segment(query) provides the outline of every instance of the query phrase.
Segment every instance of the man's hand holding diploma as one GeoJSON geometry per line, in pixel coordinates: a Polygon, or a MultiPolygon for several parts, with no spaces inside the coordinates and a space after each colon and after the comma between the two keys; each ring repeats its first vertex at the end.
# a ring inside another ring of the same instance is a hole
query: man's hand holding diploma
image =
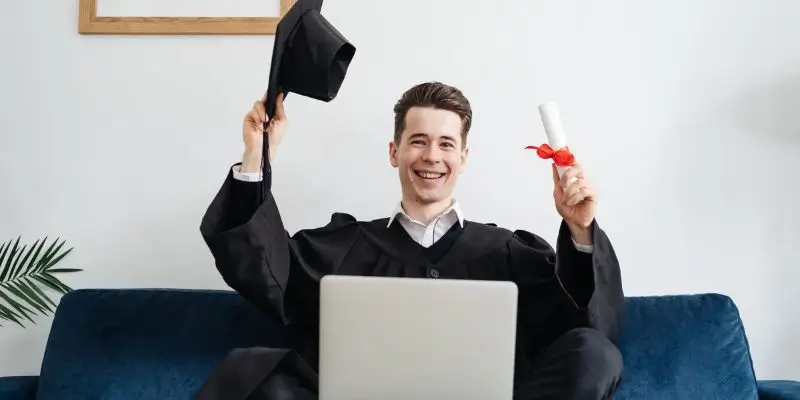
{"type": "Polygon", "coordinates": [[[551,102],[542,104],[538,106],[548,141],[547,145],[526,147],[535,149],[540,157],[553,160],[552,169],[554,185],[553,194],[557,211],[568,226],[576,243],[587,245],[592,245],[591,225],[595,218],[596,202],[596,189],[586,177],[580,165],[575,163],[574,155],[570,152],[556,103],[551,102]]]}

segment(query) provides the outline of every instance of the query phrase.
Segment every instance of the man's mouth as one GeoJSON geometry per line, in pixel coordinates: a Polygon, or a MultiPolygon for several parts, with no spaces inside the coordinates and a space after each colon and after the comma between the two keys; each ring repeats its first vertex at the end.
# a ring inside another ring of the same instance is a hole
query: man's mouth
{"type": "Polygon", "coordinates": [[[435,180],[443,177],[447,174],[445,173],[436,172],[430,171],[418,170],[414,170],[415,175],[423,179],[430,180],[435,180]]]}

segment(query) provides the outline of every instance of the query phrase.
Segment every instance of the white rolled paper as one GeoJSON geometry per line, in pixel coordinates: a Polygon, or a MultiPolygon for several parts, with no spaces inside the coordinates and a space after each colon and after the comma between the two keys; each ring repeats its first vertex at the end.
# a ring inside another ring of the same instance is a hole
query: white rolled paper
{"type": "MultiPolygon", "coordinates": [[[[539,105],[538,108],[547,138],[549,145],[555,150],[568,146],[568,143],[562,122],[558,108],[557,102],[548,102],[539,105]]],[[[562,176],[568,167],[557,166],[559,176],[562,176]]],[[[573,178],[568,184],[574,182],[575,178],[573,178]]]]}

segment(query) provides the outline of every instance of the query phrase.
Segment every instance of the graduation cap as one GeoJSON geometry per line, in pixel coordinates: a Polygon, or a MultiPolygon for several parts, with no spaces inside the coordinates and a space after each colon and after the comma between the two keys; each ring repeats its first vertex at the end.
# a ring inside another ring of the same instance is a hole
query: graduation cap
{"type": "MultiPolygon", "coordinates": [[[[276,99],[279,93],[283,93],[285,98],[291,92],[328,103],[335,98],[344,80],[348,68],[356,49],[321,13],[323,0],[297,0],[281,19],[276,30],[269,77],[265,108],[268,117],[274,117],[276,106],[276,99]]],[[[267,123],[264,127],[263,174],[265,181],[269,179],[268,141],[266,135],[267,123]]],[[[264,183],[269,188],[269,183],[264,183]]]]}

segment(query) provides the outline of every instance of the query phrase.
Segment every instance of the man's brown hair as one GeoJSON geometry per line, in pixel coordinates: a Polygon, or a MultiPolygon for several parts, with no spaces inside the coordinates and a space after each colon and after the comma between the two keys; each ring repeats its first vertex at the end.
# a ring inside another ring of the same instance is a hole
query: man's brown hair
{"type": "Polygon", "coordinates": [[[412,107],[429,107],[451,111],[457,114],[460,118],[462,122],[462,129],[461,133],[462,147],[466,146],[467,135],[471,126],[472,118],[472,112],[470,103],[460,90],[454,87],[438,82],[429,82],[416,85],[406,91],[394,106],[395,120],[395,128],[394,139],[395,143],[400,143],[402,133],[405,128],[405,119],[408,112],[412,107]]]}

